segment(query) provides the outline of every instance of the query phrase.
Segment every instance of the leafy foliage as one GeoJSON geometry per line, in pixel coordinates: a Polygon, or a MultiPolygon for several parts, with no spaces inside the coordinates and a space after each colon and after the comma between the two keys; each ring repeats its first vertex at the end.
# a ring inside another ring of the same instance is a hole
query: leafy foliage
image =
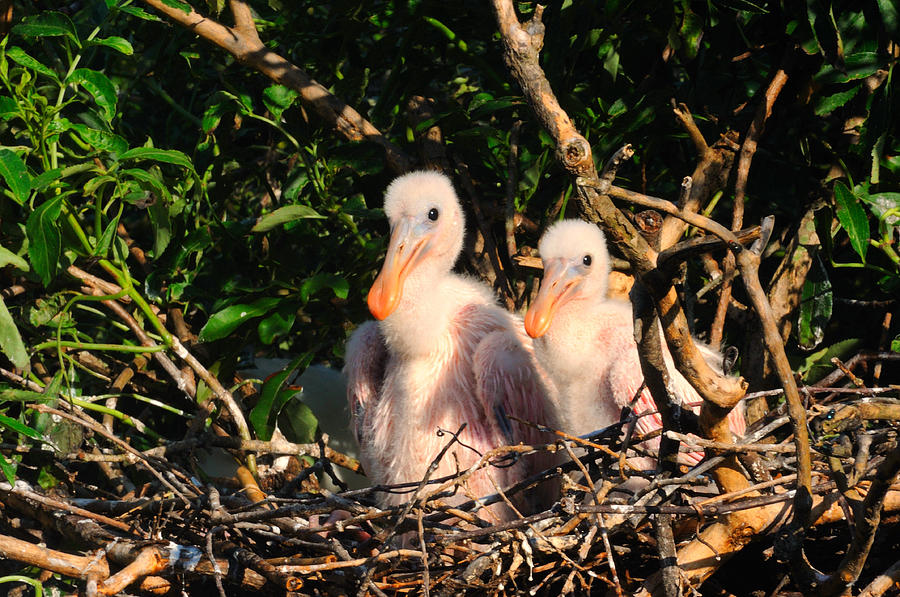
{"type": "MultiPolygon", "coordinates": [[[[318,361],[340,366],[346,337],[367,315],[363,299],[384,248],[386,228],[379,208],[383,189],[392,177],[377,146],[346,142],[301,105],[296,92],[261,76],[133,0],[88,0],[65,9],[40,0],[14,4],[15,27],[0,43],[0,278],[11,291],[0,298],[0,347],[5,359],[32,383],[29,399],[16,398],[17,383],[0,381],[0,429],[4,440],[48,442],[60,450],[78,445],[67,426],[51,425],[27,404],[65,399],[123,422],[135,446],[178,437],[196,406],[162,376],[143,371],[132,392],[108,408],[93,398],[109,391],[110,375],[132,360],[139,341],[69,275],[71,265],[116,282],[131,299],[135,316],[157,344],[167,339],[160,315],[177,308],[199,337],[196,347],[222,381],[255,354],[291,357],[291,368],[266,382],[246,410],[256,437],[269,438],[282,408],[294,409],[295,435],[310,438],[316,421],[293,396],[288,373],[318,361]],[[108,367],[87,364],[86,351],[108,367]]],[[[819,240],[813,272],[804,284],[790,355],[810,380],[831,357],[864,347],[900,350],[895,321],[889,347],[881,343],[884,308],[859,311],[852,301],[896,301],[900,288],[900,149],[896,60],[898,12],[890,0],[789,3],[673,0],[648,9],[641,3],[619,0],[597,3],[564,1],[547,6],[543,65],[562,104],[602,160],[626,142],[635,146],[635,159],[620,169],[618,185],[673,199],[694,161],[692,145],[671,115],[671,100],[688,105],[708,141],[729,130],[745,132],[769,80],[781,65],[790,72],[789,84],[775,105],[750,173],[745,220],[750,225],[773,213],[779,226],[764,271],[773,271],[791,232],[808,206],[819,199],[827,203],[816,221],[819,240]]],[[[515,206],[530,224],[518,232],[519,245],[534,246],[544,224],[566,214],[572,186],[555,163],[555,148],[507,76],[490,9],[485,2],[280,2],[251,2],[262,39],[351,105],[411,154],[416,133],[437,124],[453,159],[466,166],[496,236],[501,239],[513,126],[523,122],[517,146],[515,206]],[[414,94],[433,98],[434,117],[412,128],[405,105],[414,94]]],[[[730,220],[731,186],[703,209],[721,222],[730,220]]],[[[18,456],[0,455],[0,470],[12,481],[18,456]]],[[[697,303],[696,320],[711,322],[715,301],[697,303]]],[[[193,6],[215,18],[226,4],[210,0],[193,6]]],[[[690,270],[689,284],[698,287],[710,282],[707,273],[690,270]]],[[[726,326],[729,342],[740,344],[744,326],[726,326]]],[[[529,18],[534,4],[519,3],[522,18],[529,18]]],[[[202,383],[197,402],[209,395],[202,383]]],[[[186,2],[165,2],[186,11],[186,2]]]]}

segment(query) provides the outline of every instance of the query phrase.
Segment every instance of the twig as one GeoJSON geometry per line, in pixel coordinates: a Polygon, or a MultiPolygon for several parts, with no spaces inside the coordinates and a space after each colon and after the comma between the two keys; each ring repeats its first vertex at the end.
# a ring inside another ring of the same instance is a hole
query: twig
{"type": "Polygon", "coordinates": [[[900,444],[897,444],[887,457],[878,467],[875,477],[858,514],[851,544],[837,570],[820,589],[820,594],[826,596],[841,594],[858,579],[872,546],[880,521],[885,499],[888,491],[900,472],[900,444]]]}

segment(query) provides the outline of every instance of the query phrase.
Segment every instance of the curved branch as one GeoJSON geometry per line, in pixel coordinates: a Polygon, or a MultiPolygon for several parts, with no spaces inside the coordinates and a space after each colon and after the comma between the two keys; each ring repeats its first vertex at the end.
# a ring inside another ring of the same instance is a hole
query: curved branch
{"type": "Polygon", "coordinates": [[[392,170],[399,173],[411,169],[411,160],[401,149],[391,142],[373,125],[355,110],[314,80],[304,71],[283,57],[265,47],[256,30],[249,7],[241,0],[231,0],[230,4],[235,20],[235,27],[227,27],[198,13],[192,8],[188,12],[169,5],[162,0],[142,0],[147,4],[181,25],[232,54],[236,59],[263,74],[275,82],[297,91],[302,102],[312,108],[316,113],[350,141],[369,141],[380,145],[392,170]]]}

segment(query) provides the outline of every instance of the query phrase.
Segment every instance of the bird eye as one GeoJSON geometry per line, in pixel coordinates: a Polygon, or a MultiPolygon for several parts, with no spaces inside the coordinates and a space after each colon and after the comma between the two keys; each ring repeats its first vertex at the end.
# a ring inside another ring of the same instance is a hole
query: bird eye
{"type": "Polygon", "coordinates": [[[429,220],[433,221],[437,220],[439,216],[439,212],[437,208],[431,208],[428,213],[428,216],[429,220]]]}
{"type": "Polygon", "coordinates": [[[584,255],[582,259],[582,263],[586,266],[590,266],[592,263],[592,259],[591,255],[584,255]]]}

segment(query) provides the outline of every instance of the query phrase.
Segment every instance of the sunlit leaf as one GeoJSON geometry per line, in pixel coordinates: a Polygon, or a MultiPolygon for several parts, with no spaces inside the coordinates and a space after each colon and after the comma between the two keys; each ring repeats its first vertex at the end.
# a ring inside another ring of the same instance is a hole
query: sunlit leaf
{"type": "Polygon", "coordinates": [[[0,349],[18,369],[23,369],[29,364],[29,358],[24,344],[18,329],[9,312],[2,297],[0,297],[0,349]]]}
{"type": "Polygon", "coordinates": [[[193,170],[193,163],[184,153],[179,151],[146,147],[137,147],[129,150],[118,156],[119,161],[136,160],[148,160],[172,164],[193,170]]]}
{"type": "Polygon", "coordinates": [[[253,227],[252,232],[260,233],[270,230],[280,225],[300,219],[315,218],[325,218],[307,205],[290,205],[279,208],[272,212],[261,217],[253,227]]]}
{"type": "Polygon", "coordinates": [[[271,344],[277,337],[285,335],[289,333],[296,319],[296,311],[295,307],[289,304],[279,306],[278,310],[267,317],[261,320],[258,326],[258,334],[261,341],[265,344],[271,344]]]}
{"type": "Polygon", "coordinates": [[[308,365],[311,355],[304,355],[295,359],[283,370],[269,377],[264,383],[260,391],[260,398],[256,405],[251,411],[248,417],[256,435],[261,439],[267,441],[271,438],[274,428],[276,419],[281,407],[289,398],[300,391],[294,388],[284,387],[285,382],[291,377],[299,367],[308,365]]]}
{"type": "Polygon", "coordinates": [[[900,221],[900,193],[896,192],[883,192],[870,195],[866,195],[859,197],[868,204],[871,210],[879,220],[888,226],[897,226],[900,221]]]}
{"type": "Polygon", "coordinates": [[[148,21],[157,22],[162,22],[162,19],[155,15],[146,11],[140,7],[130,6],[121,6],[119,10],[137,18],[148,21]]]}
{"type": "Polygon", "coordinates": [[[2,177],[11,193],[14,200],[23,205],[28,199],[31,191],[31,178],[28,173],[26,165],[18,155],[5,147],[0,150],[0,177],[2,177]]]}
{"type": "Polygon", "coordinates": [[[821,98],[817,103],[815,109],[815,113],[820,116],[828,114],[845,104],[855,96],[861,88],[861,85],[856,85],[850,89],[821,98]]]}
{"type": "Polygon", "coordinates": [[[102,46],[111,48],[125,55],[129,56],[133,54],[133,47],[129,41],[121,37],[115,36],[109,36],[111,37],[90,40],[87,44],[90,45],[102,46]]]}
{"type": "Polygon", "coordinates": [[[12,98],[7,96],[0,96],[0,119],[4,120],[8,120],[14,117],[20,117],[21,115],[18,102],[12,98]]]}
{"type": "Polygon", "coordinates": [[[39,432],[15,419],[2,414],[0,414],[0,427],[4,427],[12,430],[18,433],[37,440],[41,440],[42,436],[39,432]]]}
{"type": "Polygon", "coordinates": [[[6,50],[6,56],[10,59],[22,66],[28,68],[58,81],[57,73],[39,61],[32,57],[23,50],[17,46],[12,46],[6,50]]]}
{"type": "Polygon", "coordinates": [[[180,0],[161,0],[162,3],[172,8],[175,8],[189,14],[192,10],[192,6],[188,3],[184,2],[180,0]]]}
{"type": "Polygon", "coordinates": [[[48,286],[56,275],[61,249],[61,239],[59,225],[59,220],[62,204],[60,197],[54,197],[44,202],[29,215],[26,225],[26,230],[29,241],[28,253],[33,269],[40,277],[44,285],[48,286]]]}
{"type": "Polygon", "coordinates": [[[273,85],[266,88],[263,93],[263,101],[273,118],[274,122],[280,122],[282,114],[286,109],[290,107],[298,95],[298,92],[282,85],[273,85]]]}
{"type": "Polygon", "coordinates": [[[21,257],[1,246],[0,247],[0,268],[10,265],[26,273],[30,269],[28,263],[21,257]]]}
{"type": "Polygon", "coordinates": [[[128,147],[128,142],[123,138],[118,135],[77,123],[73,123],[70,128],[87,144],[99,150],[108,152],[112,154],[119,154],[125,152],[128,147]]]}
{"type": "Polygon", "coordinates": [[[72,72],[66,80],[67,84],[73,84],[82,86],[94,99],[96,103],[101,109],[102,115],[108,123],[116,116],[117,97],[114,85],[106,75],[100,72],[85,68],[79,68],[72,72]]]}
{"type": "Polygon", "coordinates": [[[838,181],[834,188],[834,196],[837,208],[836,214],[840,223],[849,236],[853,248],[859,255],[864,262],[865,260],[870,238],[870,232],[868,220],[860,201],[847,186],[838,181]]]}
{"type": "Polygon", "coordinates": [[[308,301],[309,297],[315,294],[320,290],[324,288],[331,288],[335,296],[342,299],[346,299],[349,291],[349,285],[346,279],[338,275],[326,273],[319,273],[305,280],[302,284],[300,290],[301,299],[304,303],[308,301]]]}
{"type": "Polygon", "coordinates": [[[11,485],[15,485],[16,469],[16,465],[8,460],[6,458],[1,452],[0,455],[0,469],[3,473],[7,481],[11,485]]]}
{"type": "Polygon", "coordinates": [[[36,14],[25,17],[22,22],[12,28],[13,33],[27,37],[66,37],[80,47],[80,41],[75,27],[70,18],[61,12],[51,11],[43,11],[36,14]]]}
{"type": "Polygon", "coordinates": [[[275,307],[281,299],[272,297],[265,297],[257,300],[250,304],[239,304],[229,306],[212,315],[201,330],[199,336],[200,342],[211,342],[227,336],[245,322],[263,315],[275,307]]]}

